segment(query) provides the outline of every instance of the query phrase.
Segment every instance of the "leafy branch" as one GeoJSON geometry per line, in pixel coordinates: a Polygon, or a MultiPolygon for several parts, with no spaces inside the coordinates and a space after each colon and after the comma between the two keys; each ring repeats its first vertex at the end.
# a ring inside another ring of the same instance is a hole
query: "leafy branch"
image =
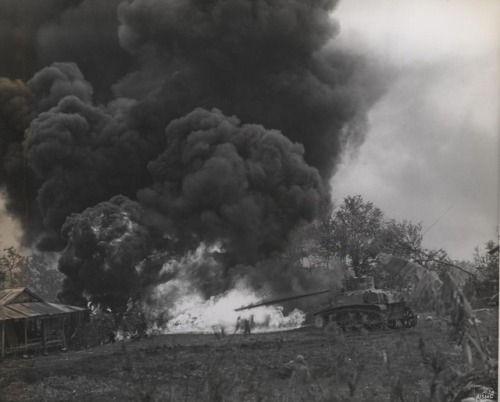
{"type": "Polygon", "coordinates": [[[413,288],[410,298],[417,302],[432,306],[438,314],[449,317],[450,323],[454,329],[454,335],[461,346],[470,368],[472,364],[472,349],[478,353],[482,361],[489,366],[495,364],[492,358],[482,343],[473,310],[451,275],[448,272],[442,280],[433,272],[413,262],[381,252],[377,257],[387,272],[412,282],[413,288]]]}

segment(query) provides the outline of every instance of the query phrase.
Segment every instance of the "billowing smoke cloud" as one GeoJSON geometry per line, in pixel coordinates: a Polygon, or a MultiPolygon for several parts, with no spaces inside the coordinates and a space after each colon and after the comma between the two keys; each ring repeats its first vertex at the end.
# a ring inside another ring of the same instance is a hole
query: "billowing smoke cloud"
{"type": "Polygon", "coordinates": [[[78,3],[79,0],[49,0],[41,2],[34,2],[30,0],[3,0],[0,4],[0,35],[2,38],[0,45],[0,76],[18,78],[26,80],[41,67],[37,59],[37,51],[36,40],[38,32],[41,26],[57,19],[60,14],[66,9],[78,3]]]}
{"type": "MultiPolygon", "coordinates": [[[[340,27],[330,15],[336,4],[335,0],[311,1],[190,0],[180,1],[152,0],[108,1],[87,0],[45,1],[42,12],[34,16],[41,6],[23,9],[28,15],[20,15],[21,5],[7,2],[10,13],[0,15],[0,30],[14,25],[23,27],[29,48],[31,78],[24,83],[14,79],[21,66],[15,61],[0,68],[8,77],[0,81],[0,150],[4,159],[0,174],[0,188],[5,189],[8,210],[19,217],[32,216],[23,220],[27,243],[37,237],[40,249],[64,249],[59,268],[68,275],[64,291],[85,292],[103,303],[111,303],[105,294],[117,295],[112,280],[102,281],[115,290],[109,292],[95,281],[101,276],[118,279],[126,299],[137,290],[128,284],[144,284],[137,270],[150,256],[158,256],[146,282],[163,279],[159,269],[170,253],[179,257],[203,244],[221,246],[217,259],[226,274],[235,266],[252,268],[282,252],[294,227],[313,219],[328,193],[327,183],[346,145],[361,143],[366,112],[381,91],[366,84],[370,67],[359,57],[331,44],[340,27]],[[137,237],[138,251],[127,264],[114,256],[125,249],[102,250],[103,241],[114,245],[128,243],[115,227],[126,227],[129,218],[142,229],[127,232],[126,239],[137,237]],[[125,217],[135,215],[127,210],[131,204],[143,211],[140,220],[125,217]]],[[[15,56],[14,44],[0,47],[1,56],[15,56]]],[[[260,277],[265,278],[266,269],[258,269],[260,277]]]]}
{"type": "MultiPolygon", "coordinates": [[[[325,194],[318,172],[303,161],[303,145],[293,143],[277,131],[264,129],[261,125],[241,125],[237,117],[226,117],[216,109],[209,111],[197,109],[186,116],[170,123],[165,132],[169,142],[167,148],[149,167],[154,182],[152,186],[139,192],[139,200],[147,207],[166,219],[165,227],[171,230],[171,236],[183,244],[185,249],[192,244],[221,242],[226,254],[231,256],[231,263],[255,263],[268,256],[274,251],[283,249],[289,232],[302,221],[313,219],[325,194]]],[[[167,231],[160,227],[161,232],[167,231]]]]}
{"type": "MultiPolygon", "coordinates": [[[[182,276],[207,297],[223,292],[232,286],[241,269],[234,273],[225,271],[236,264],[254,264],[284,249],[289,233],[301,222],[313,219],[321,203],[326,202],[323,183],[316,169],[309,166],[303,160],[303,146],[293,143],[277,131],[265,129],[258,125],[241,125],[237,118],[224,116],[219,110],[197,109],[191,113],[170,123],[164,132],[169,141],[165,151],[154,161],[148,165],[154,184],[138,192],[138,199],[142,206],[121,196],[68,217],[63,227],[63,235],[67,245],[62,254],[61,269],[75,285],[66,287],[74,290],[77,285],[92,295],[94,300],[109,305],[119,292],[125,300],[144,286],[131,289],[131,285],[145,285],[133,267],[157,267],[146,276],[156,282],[166,278],[159,270],[167,261],[168,255],[162,256],[162,264],[152,264],[144,259],[157,252],[152,245],[161,245],[181,255],[204,244],[218,244],[218,257],[210,263],[214,253],[206,253],[201,262],[184,264],[186,271],[182,276]]],[[[72,135],[53,128],[51,132],[56,134],[52,146],[67,149],[55,152],[65,158],[71,154],[72,167],[78,160],[78,136],[85,138],[85,122],[80,121],[80,113],[60,117],[48,126],[68,128],[72,135]]],[[[54,166],[65,162],[45,159],[42,152],[36,170],[46,175],[54,166]]],[[[76,192],[79,198],[85,198],[84,191],[55,182],[58,191],[76,192]]],[[[178,277],[179,267],[173,270],[164,272],[169,277],[178,277]]],[[[37,144],[28,149],[37,149],[37,144]]]]}
{"type": "Polygon", "coordinates": [[[0,191],[6,199],[6,209],[20,221],[25,228],[23,238],[25,245],[31,245],[43,230],[40,213],[36,201],[38,187],[42,184],[27,164],[23,154],[22,142],[25,130],[39,111],[40,106],[24,84],[39,70],[57,61],[78,63],[79,67],[96,85],[95,95],[98,100],[105,101],[110,99],[112,84],[127,71],[133,62],[132,56],[118,45],[116,8],[121,0],[98,1],[90,0],[48,0],[41,2],[26,0],[5,0],[0,2],[0,82],[0,191]],[[18,89],[14,98],[12,90],[14,85],[18,89]],[[106,66],[102,63],[106,58],[106,66]]]}
{"type": "Polygon", "coordinates": [[[68,7],[54,20],[41,26],[36,37],[36,45],[39,62],[44,65],[59,61],[70,61],[76,63],[87,79],[91,82],[95,89],[95,100],[99,102],[105,102],[109,100],[112,94],[111,87],[116,81],[130,70],[134,63],[133,57],[124,49],[118,45],[117,16],[117,7],[123,0],[80,0],[72,7],[68,7]]]}
{"type": "MultiPolygon", "coordinates": [[[[282,130],[287,137],[304,145],[306,161],[319,169],[324,178],[329,176],[346,140],[340,133],[353,121],[361,119],[365,111],[365,100],[371,96],[367,88],[361,88],[358,76],[363,68],[357,57],[325,47],[338,31],[338,25],[329,15],[337,1],[275,1],[271,2],[240,0],[232,1],[196,1],[170,2],[159,0],[123,2],[118,9],[120,21],[119,34],[121,45],[143,60],[142,69],[127,76],[115,88],[120,95],[143,99],[145,88],[166,110],[182,115],[197,107],[211,108],[216,107],[229,115],[237,115],[244,123],[258,123],[270,128],[282,130]]],[[[361,132],[351,131],[351,135],[358,136],[361,132]]]]}
{"type": "Polygon", "coordinates": [[[140,271],[147,265],[138,266],[151,253],[149,235],[143,224],[144,211],[138,204],[122,196],[115,196],[108,202],[103,202],[78,214],[70,216],[63,227],[62,232],[67,244],[60,263],[61,270],[67,277],[63,294],[67,299],[71,299],[76,294],[88,293],[92,301],[109,307],[116,311],[126,305],[129,298],[140,292],[147,274],[140,271]]]}
{"type": "Polygon", "coordinates": [[[122,0],[45,0],[41,2],[29,0],[1,0],[0,5],[0,34],[2,38],[0,45],[0,76],[27,80],[41,68],[58,61],[71,61],[77,63],[80,69],[96,87],[98,100],[105,100],[111,94],[110,86],[129,69],[133,62],[132,56],[118,45],[117,18],[116,9],[122,0]],[[102,64],[106,59],[106,66],[102,64]]]}
{"type": "Polygon", "coordinates": [[[74,96],[86,103],[91,103],[93,90],[91,84],[84,79],[83,75],[75,63],[54,63],[52,66],[43,68],[42,70],[36,73],[28,83],[30,94],[36,98],[36,108],[38,112],[42,112],[47,111],[56,106],[60,100],[67,96],[74,96]]]}
{"type": "Polygon", "coordinates": [[[118,194],[134,197],[137,188],[148,183],[146,167],[148,161],[155,156],[162,139],[156,140],[145,135],[141,135],[127,117],[128,111],[136,102],[128,99],[119,99],[110,103],[107,107],[98,107],[91,104],[92,87],[83,77],[76,64],[58,63],[43,69],[27,83],[33,94],[38,95],[38,106],[41,112],[31,123],[26,132],[24,150],[28,163],[43,181],[38,191],[38,202],[48,236],[44,238],[42,247],[57,247],[59,231],[67,216],[73,212],[78,212],[99,202],[118,194]]]}

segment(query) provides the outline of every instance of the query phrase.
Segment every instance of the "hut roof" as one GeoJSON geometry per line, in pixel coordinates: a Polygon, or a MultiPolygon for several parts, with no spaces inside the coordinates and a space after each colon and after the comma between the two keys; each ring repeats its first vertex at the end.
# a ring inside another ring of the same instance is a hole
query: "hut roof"
{"type": "Polygon", "coordinates": [[[26,287],[19,288],[15,288],[7,289],[0,290],[0,307],[8,304],[15,303],[21,301],[36,301],[43,302],[43,299],[36,295],[26,287]]]}
{"type": "Polygon", "coordinates": [[[60,304],[46,302],[27,288],[16,288],[14,289],[5,289],[0,291],[0,321],[15,319],[54,316],[87,310],[84,308],[60,304]]]}

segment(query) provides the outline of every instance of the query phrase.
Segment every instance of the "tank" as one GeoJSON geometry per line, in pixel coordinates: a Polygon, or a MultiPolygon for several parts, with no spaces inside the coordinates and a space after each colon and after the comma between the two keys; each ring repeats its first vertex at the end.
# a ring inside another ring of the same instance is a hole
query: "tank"
{"type": "Polygon", "coordinates": [[[323,290],[310,293],[263,301],[238,308],[234,311],[239,311],[274,304],[281,303],[292,300],[329,293],[332,295],[329,305],[312,312],[315,326],[319,328],[325,328],[333,322],[346,332],[364,329],[373,330],[388,327],[392,329],[402,327],[407,329],[417,325],[417,314],[406,303],[402,294],[395,291],[388,291],[375,289],[373,277],[349,278],[344,282],[345,286],[340,293],[334,293],[330,290],[323,290]]]}
{"type": "Polygon", "coordinates": [[[343,331],[358,331],[363,328],[367,330],[374,330],[386,327],[393,329],[398,327],[409,328],[416,326],[417,322],[417,314],[406,303],[401,293],[394,291],[387,291],[375,289],[373,277],[363,277],[359,278],[351,278],[345,281],[345,288],[333,297],[329,305],[314,312],[313,313],[315,327],[324,328],[333,323],[337,324],[343,331]]]}

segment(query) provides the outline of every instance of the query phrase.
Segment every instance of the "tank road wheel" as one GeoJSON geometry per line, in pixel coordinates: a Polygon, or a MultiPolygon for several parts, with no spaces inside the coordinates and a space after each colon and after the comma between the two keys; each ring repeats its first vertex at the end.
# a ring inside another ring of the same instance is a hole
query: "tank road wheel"
{"type": "Polygon", "coordinates": [[[364,319],[363,322],[364,328],[371,331],[376,330],[382,329],[383,327],[383,320],[380,314],[373,312],[369,312],[371,313],[367,313],[363,314],[364,319]]]}
{"type": "Polygon", "coordinates": [[[322,329],[324,328],[326,324],[326,320],[325,319],[321,314],[317,314],[314,319],[314,323],[316,328],[322,329]]]}
{"type": "Polygon", "coordinates": [[[361,330],[364,326],[364,315],[362,312],[356,311],[358,312],[349,312],[348,315],[348,323],[347,327],[349,332],[360,332],[361,330]]]}
{"type": "Polygon", "coordinates": [[[397,328],[397,324],[396,320],[392,319],[390,321],[389,319],[387,324],[390,329],[395,329],[397,328]]]}
{"type": "Polygon", "coordinates": [[[415,327],[417,323],[417,317],[411,309],[407,308],[406,308],[403,314],[403,319],[402,317],[401,322],[404,328],[408,328],[415,327]]]}
{"type": "Polygon", "coordinates": [[[335,321],[339,326],[342,330],[344,332],[348,332],[349,330],[349,313],[345,312],[339,312],[336,316],[335,321]]]}
{"type": "Polygon", "coordinates": [[[355,316],[354,312],[348,312],[347,314],[346,327],[345,325],[346,331],[347,332],[354,332],[356,329],[355,316]]]}

